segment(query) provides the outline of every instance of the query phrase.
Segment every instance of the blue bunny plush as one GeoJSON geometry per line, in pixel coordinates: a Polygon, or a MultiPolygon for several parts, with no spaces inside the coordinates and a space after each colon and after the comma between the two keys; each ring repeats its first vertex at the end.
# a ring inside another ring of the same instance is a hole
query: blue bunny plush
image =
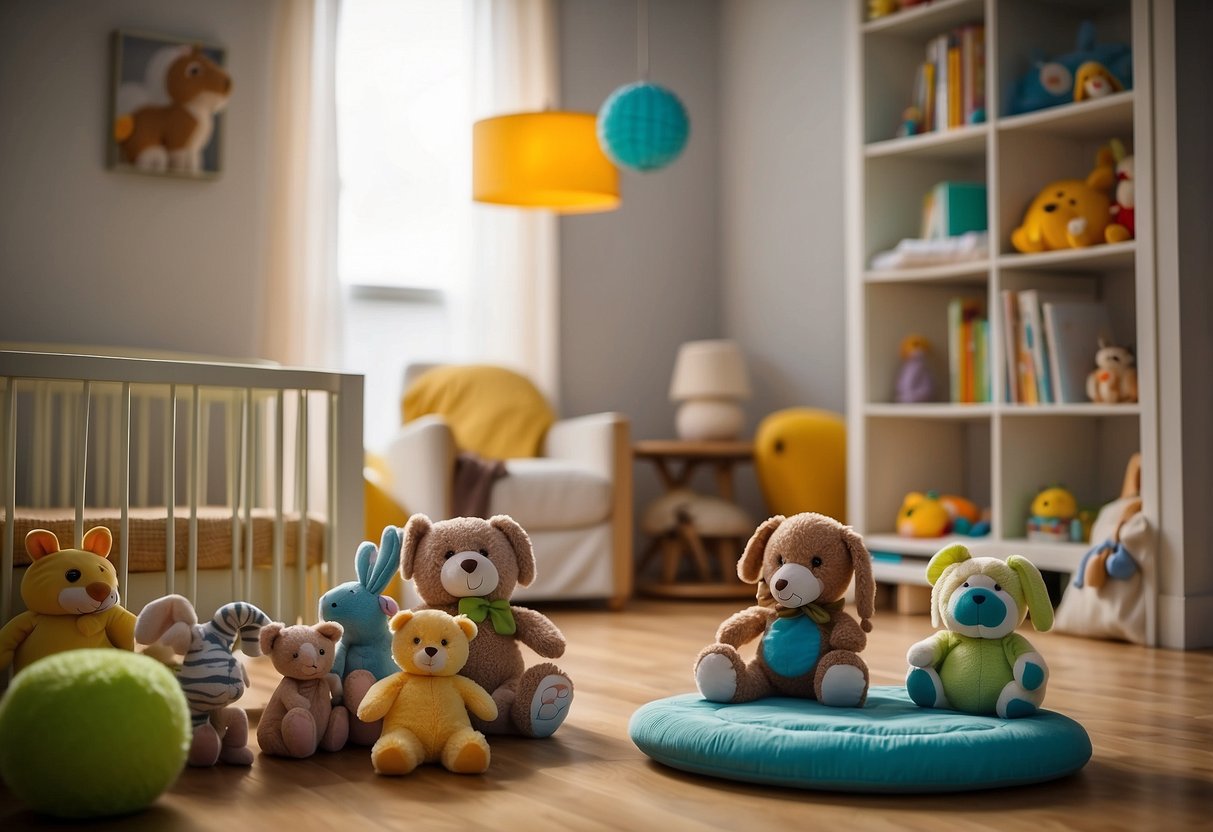
{"type": "Polygon", "coordinates": [[[1100,65],[1125,89],[1132,88],[1132,55],[1130,47],[1123,43],[1097,43],[1094,23],[1084,20],[1079,27],[1075,51],[1048,59],[1038,50],[1034,50],[1029,59],[1030,69],[1013,82],[1005,98],[1007,115],[1021,114],[1071,102],[1081,97],[1075,87],[1076,78],[1080,75],[1080,68],[1089,62],[1100,65]]]}
{"type": "MultiPolygon", "coordinates": [[[[357,580],[341,584],[322,595],[319,604],[319,620],[339,622],[345,630],[337,646],[333,670],[344,683],[344,700],[351,713],[355,714],[365,692],[377,681],[399,671],[391,656],[392,635],[387,622],[400,610],[397,602],[389,596],[381,595],[400,566],[401,538],[398,528],[388,525],[383,531],[379,548],[369,541],[361,543],[355,555],[357,580]]],[[[374,744],[380,733],[379,723],[365,724],[353,718],[350,728],[350,741],[363,745],[374,744]]]]}

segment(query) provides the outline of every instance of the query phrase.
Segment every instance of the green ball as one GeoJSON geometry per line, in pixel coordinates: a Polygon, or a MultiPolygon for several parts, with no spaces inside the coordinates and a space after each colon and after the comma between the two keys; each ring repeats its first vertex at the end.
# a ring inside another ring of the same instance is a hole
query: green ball
{"type": "Polygon", "coordinates": [[[192,737],[188,705],[173,672],[153,659],[119,649],[76,649],[43,658],[18,673],[0,704],[0,775],[14,794],[37,811],[64,818],[87,818],[131,813],[150,805],[177,777],[184,767],[192,737]]]}

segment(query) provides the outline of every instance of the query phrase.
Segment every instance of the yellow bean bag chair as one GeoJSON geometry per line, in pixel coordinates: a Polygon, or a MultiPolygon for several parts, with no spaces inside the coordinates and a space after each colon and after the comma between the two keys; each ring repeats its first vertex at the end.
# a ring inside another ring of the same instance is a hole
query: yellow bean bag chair
{"type": "Polygon", "coordinates": [[[772,413],[759,424],[755,439],[755,464],[759,482],[768,508],[772,513],[787,516],[809,511],[827,515],[845,523],[846,505],[846,463],[845,422],[840,414],[812,408],[791,408],[772,413]]]}

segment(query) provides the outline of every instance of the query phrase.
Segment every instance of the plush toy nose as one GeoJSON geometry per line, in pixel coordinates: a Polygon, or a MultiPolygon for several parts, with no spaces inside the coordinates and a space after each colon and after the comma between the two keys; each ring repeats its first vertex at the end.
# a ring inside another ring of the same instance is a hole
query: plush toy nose
{"type": "Polygon", "coordinates": [[[471,558],[461,561],[460,566],[464,571],[470,574],[476,570],[477,564],[475,560],[471,558]]]}
{"type": "Polygon", "coordinates": [[[107,584],[100,582],[95,582],[88,585],[86,589],[87,594],[93,599],[98,602],[103,601],[110,596],[111,589],[107,584]]]}
{"type": "Polygon", "coordinates": [[[435,656],[438,651],[436,647],[430,646],[423,649],[427,655],[431,657],[435,656]]]}
{"type": "Polygon", "coordinates": [[[1058,205],[1054,203],[1050,203],[1043,206],[1043,210],[1048,213],[1051,213],[1057,210],[1058,205]]]}
{"type": "Polygon", "coordinates": [[[779,591],[784,590],[787,586],[789,582],[785,579],[779,579],[775,584],[775,589],[779,591]]]}
{"type": "Polygon", "coordinates": [[[982,604],[986,600],[986,596],[982,595],[977,595],[972,599],[974,604],[982,604]]]}

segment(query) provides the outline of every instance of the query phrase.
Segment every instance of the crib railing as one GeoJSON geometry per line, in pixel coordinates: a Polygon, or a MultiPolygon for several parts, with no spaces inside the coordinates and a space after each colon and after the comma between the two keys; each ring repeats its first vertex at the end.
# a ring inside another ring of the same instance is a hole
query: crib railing
{"type": "Polygon", "coordinates": [[[128,586],[131,506],[163,506],[166,517],[164,589],[198,601],[198,508],[219,503],[231,511],[231,597],[259,602],[274,618],[282,618],[284,592],[292,592],[295,610],[314,615],[315,592],[308,594],[308,517],[324,516],[320,588],[353,578],[352,554],[362,534],[362,376],[275,366],[0,350],[0,468],[5,525],[0,548],[0,622],[12,616],[13,580],[17,506],[74,505],[74,545],[83,538],[86,507],[107,505],[120,511],[114,559],[121,586],[128,586]],[[255,507],[274,510],[269,597],[253,598],[254,542],[252,515],[255,507]],[[177,586],[176,512],[183,497],[188,518],[183,587],[177,586]],[[298,513],[293,584],[289,589],[284,555],[288,506],[298,513]]]}

